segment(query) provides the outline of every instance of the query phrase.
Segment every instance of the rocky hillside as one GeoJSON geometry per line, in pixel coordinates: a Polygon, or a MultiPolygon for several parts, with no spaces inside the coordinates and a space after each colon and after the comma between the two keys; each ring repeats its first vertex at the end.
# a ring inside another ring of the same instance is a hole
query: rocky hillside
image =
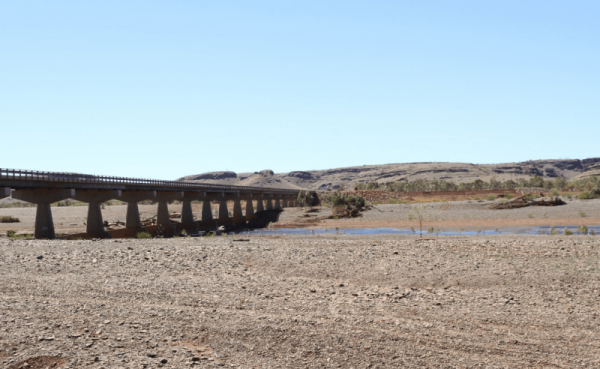
{"type": "Polygon", "coordinates": [[[576,159],[558,160],[540,160],[515,163],[490,164],[446,163],[411,163],[376,165],[369,165],[323,170],[295,171],[287,173],[275,173],[269,169],[254,173],[214,172],[188,176],[178,179],[188,181],[196,181],[208,183],[283,188],[305,188],[314,190],[335,189],[340,187],[351,188],[357,183],[400,181],[404,180],[412,182],[418,179],[441,179],[457,183],[466,182],[471,182],[477,179],[488,181],[493,178],[502,181],[510,179],[527,178],[538,176],[547,178],[562,177],[569,179],[583,178],[592,175],[600,175],[600,157],[581,160],[576,159]]]}

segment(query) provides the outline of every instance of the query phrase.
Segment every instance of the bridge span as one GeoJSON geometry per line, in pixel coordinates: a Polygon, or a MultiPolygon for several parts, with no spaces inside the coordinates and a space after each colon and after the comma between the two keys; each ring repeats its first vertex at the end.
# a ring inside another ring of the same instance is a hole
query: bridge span
{"type": "Polygon", "coordinates": [[[34,238],[52,239],[56,237],[52,218],[51,203],[71,199],[88,203],[88,215],[86,225],[87,233],[99,237],[108,237],[102,217],[101,204],[109,200],[116,199],[127,203],[126,228],[133,230],[143,230],[138,208],[138,201],[151,200],[158,203],[157,216],[157,225],[168,231],[173,228],[168,211],[167,203],[178,199],[182,203],[181,218],[181,228],[190,229],[202,226],[216,226],[232,224],[243,224],[255,218],[255,212],[272,209],[297,206],[298,190],[196,183],[197,182],[172,181],[66,173],[5,169],[0,168],[0,199],[11,196],[15,199],[37,204],[34,238]],[[201,222],[194,221],[191,201],[203,201],[201,222]],[[212,217],[211,202],[219,202],[219,210],[217,220],[212,217]],[[233,201],[233,217],[229,216],[227,201],[233,201]],[[242,209],[242,201],[245,201],[245,214],[242,209]],[[258,202],[255,211],[253,201],[258,202]]]}

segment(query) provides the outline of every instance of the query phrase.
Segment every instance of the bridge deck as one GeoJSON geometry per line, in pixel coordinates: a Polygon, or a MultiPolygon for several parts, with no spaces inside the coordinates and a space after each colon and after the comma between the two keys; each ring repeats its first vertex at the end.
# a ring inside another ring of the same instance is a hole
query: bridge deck
{"type": "Polygon", "coordinates": [[[89,175],[85,174],[50,172],[7,169],[0,168],[0,187],[9,187],[15,189],[60,188],[82,190],[91,189],[114,190],[172,191],[204,192],[253,193],[284,194],[297,194],[300,190],[242,186],[236,186],[191,182],[158,180],[123,177],[89,175]]]}

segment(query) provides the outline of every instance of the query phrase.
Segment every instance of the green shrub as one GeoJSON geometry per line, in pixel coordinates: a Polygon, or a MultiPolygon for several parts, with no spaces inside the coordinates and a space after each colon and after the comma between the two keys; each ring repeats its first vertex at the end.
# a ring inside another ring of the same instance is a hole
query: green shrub
{"type": "Polygon", "coordinates": [[[304,207],[308,206],[309,207],[317,206],[320,205],[320,200],[316,192],[313,191],[303,190],[298,193],[297,200],[298,204],[304,207]]]}
{"type": "Polygon", "coordinates": [[[579,213],[580,218],[581,217],[586,217],[587,215],[585,212],[581,211],[579,213]]]}
{"type": "Polygon", "coordinates": [[[366,207],[366,202],[363,196],[359,195],[354,195],[346,194],[335,190],[332,194],[323,196],[323,201],[328,205],[332,207],[342,207],[350,210],[354,209],[357,210],[361,210],[366,207]]]}
{"type": "Polygon", "coordinates": [[[4,216],[0,217],[0,223],[13,223],[20,222],[19,218],[15,218],[11,216],[4,216]]]}
{"type": "Polygon", "coordinates": [[[560,195],[560,192],[556,189],[554,189],[551,191],[551,195],[556,197],[560,195]]]}
{"type": "Polygon", "coordinates": [[[497,197],[495,196],[497,195],[491,194],[487,196],[486,199],[487,200],[491,201],[496,199],[497,197]]]}
{"type": "Polygon", "coordinates": [[[147,232],[138,232],[136,236],[137,239],[147,239],[152,238],[151,234],[147,232]]]}
{"type": "Polygon", "coordinates": [[[580,193],[577,196],[578,198],[583,200],[587,199],[591,199],[592,197],[590,193],[590,192],[585,191],[580,193]]]}
{"type": "Polygon", "coordinates": [[[573,232],[566,228],[564,228],[563,233],[564,235],[569,236],[573,234],[573,232]]]}
{"type": "Polygon", "coordinates": [[[367,189],[367,185],[364,183],[357,183],[355,186],[355,190],[365,190],[367,189]]]}
{"type": "Polygon", "coordinates": [[[32,234],[16,234],[16,232],[14,231],[9,230],[8,232],[7,230],[7,237],[14,240],[22,240],[34,238],[32,234]]]}
{"type": "Polygon", "coordinates": [[[577,230],[578,233],[586,235],[588,233],[588,229],[587,226],[583,225],[582,225],[578,227],[577,230]]]}
{"type": "Polygon", "coordinates": [[[506,193],[505,196],[505,198],[510,200],[511,199],[515,196],[511,193],[506,193]]]}
{"type": "Polygon", "coordinates": [[[380,188],[380,186],[378,182],[371,182],[367,184],[367,190],[375,190],[380,188]]]}

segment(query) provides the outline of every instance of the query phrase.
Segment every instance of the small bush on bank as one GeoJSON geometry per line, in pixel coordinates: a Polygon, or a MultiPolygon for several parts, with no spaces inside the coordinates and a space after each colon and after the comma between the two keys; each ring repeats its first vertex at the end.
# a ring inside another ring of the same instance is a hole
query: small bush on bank
{"type": "Polygon", "coordinates": [[[311,207],[320,205],[320,200],[317,193],[313,191],[311,191],[303,190],[299,192],[297,197],[297,201],[300,206],[307,207],[305,206],[311,207]]]}
{"type": "Polygon", "coordinates": [[[511,193],[506,193],[505,196],[505,198],[509,200],[513,198],[515,196],[511,193]]]}
{"type": "Polygon", "coordinates": [[[7,232],[7,236],[9,239],[16,240],[22,240],[34,238],[32,234],[18,234],[14,231],[10,230],[8,231],[7,232]]]}
{"type": "Polygon", "coordinates": [[[378,182],[371,182],[367,184],[366,189],[369,190],[375,190],[380,189],[380,186],[378,182]]]}
{"type": "Polygon", "coordinates": [[[4,216],[0,217],[0,223],[15,223],[20,222],[19,218],[17,218],[10,216],[4,216]]]}
{"type": "Polygon", "coordinates": [[[367,207],[364,197],[360,195],[351,195],[337,191],[333,193],[323,196],[323,202],[328,206],[333,208],[333,219],[346,218],[353,218],[363,215],[359,213],[367,207]]]}
{"type": "Polygon", "coordinates": [[[332,207],[342,207],[348,209],[352,209],[361,210],[366,207],[366,202],[363,196],[359,195],[354,195],[346,194],[336,191],[329,195],[325,195],[323,198],[324,202],[332,207]]]}
{"type": "Polygon", "coordinates": [[[577,195],[578,198],[582,200],[591,199],[592,197],[590,193],[591,192],[584,191],[577,195]]]}
{"type": "Polygon", "coordinates": [[[573,234],[574,233],[567,228],[564,228],[563,233],[564,235],[569,236],[573,234]]]}
{"type": "Polygon", "coordinates": [[[148,239],[153,237],[147,232],[138,232],[136,236],[137,239],[148,239]]]}
{"type": "Polygon", "coordinates": [[[491,194],[487,196],[486,199],[487,200],[491,201],[496,200],[497,197],[495,196],[497,195],[491,194]]]}
{"type": "Polygon", "coordinates": [[[364,183],[357,183],[355,186],[355,190],[365,190],[367,189],[367,185],[364,183]]]}

